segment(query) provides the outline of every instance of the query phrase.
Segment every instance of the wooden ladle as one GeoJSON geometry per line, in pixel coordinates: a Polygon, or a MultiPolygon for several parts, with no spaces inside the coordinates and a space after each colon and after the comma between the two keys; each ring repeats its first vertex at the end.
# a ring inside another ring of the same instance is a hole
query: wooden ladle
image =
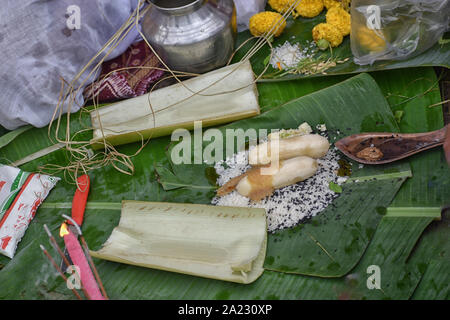
{"type": "Polygon", "coordinates": [[[450,166],[450,124],[441,129],[425,133],[404,134],[394,133],[362,133],[349,136],[337,141],[334,145],[348,157],[360,163],[367,164],[383,164],[388,163],[402,159],[431,148],[437,147],[443,145],[447,161],[450,166]]]}

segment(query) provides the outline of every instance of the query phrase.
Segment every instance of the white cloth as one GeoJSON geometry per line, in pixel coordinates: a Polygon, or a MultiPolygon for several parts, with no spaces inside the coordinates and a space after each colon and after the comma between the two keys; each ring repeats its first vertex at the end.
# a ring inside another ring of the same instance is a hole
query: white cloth
{"type": "MultiPolygon", "coordinates": [[[[11,130],[26,124],[42,127],[48,124],[54,112],[61,86],[61,77],[70,82],[81,69],[103,46],[128,18],[138,4],[138,0],[46,0],[22,0],[18,1],[2,1],[0,15],[0,125],[11,130]],[[68,6],[78,6],[80,10],[80,28],[71,30],[66,23],[69,18],[73,22],[73,15],[68,14],[68,6]]],[[[134,28],[108,58],[112,58],[119,55],[136,40],[138,33],[134,28]]],[[[76,97],[77,105],[84,103],[81,90],[76,97]]],[[[77,111],[80,107],[73,105],[72,112],[77,111]]],[[[86,84],[93,81],[93,76],[86,84]]],[[[78,81],[76,88],[82,82],[78,81]]],[[[90,73],[91,69],[84,74],[90,73]]]]}

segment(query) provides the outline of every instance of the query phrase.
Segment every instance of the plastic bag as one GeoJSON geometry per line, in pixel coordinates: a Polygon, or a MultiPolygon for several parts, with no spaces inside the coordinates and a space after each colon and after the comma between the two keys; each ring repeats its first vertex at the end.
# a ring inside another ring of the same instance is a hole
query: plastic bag
{"type": "Polygon", "coordinates": [[[238,31],[240,32],[248,29],[249,19],[255,14],[264,11],[266,4],[267,0],[234,0],[236,8],[237,15],[237,19],[238,31]]]}
{"type": "Polygon", "coordinates": [[[401,60],[418,55],[434,45],[448,28],[450,20],[450,0],[431,0],[427,1],[411,0],[353,0],[351,6],[352,27],[351,34],[351,47],[355,63],[362,65],[371,64],[379,60],[401,60]]]}

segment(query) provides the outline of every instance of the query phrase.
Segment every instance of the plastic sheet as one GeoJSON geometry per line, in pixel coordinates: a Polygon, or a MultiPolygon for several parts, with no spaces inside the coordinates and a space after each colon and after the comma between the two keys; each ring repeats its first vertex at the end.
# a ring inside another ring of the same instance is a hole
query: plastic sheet
{"type": "Polygon", "coordinates": [[[401,60],[418,55],[434,45],[448,28],[450,20],[450,0],[431,0],[427,1],[411,0],[353,0],[351,6],[352,25],[351,36],[351,47],[355,63],[362,65],[372,64],[379,60],[401,60]]]}
{"type": "Polygon", "coordinates": [[[267,0],[234,0],[236,8],[237,15],[237,19],[238,31],[240,32],[248,29],[249,19],[255,14],[264,11],[266,4],[267,0]]]}

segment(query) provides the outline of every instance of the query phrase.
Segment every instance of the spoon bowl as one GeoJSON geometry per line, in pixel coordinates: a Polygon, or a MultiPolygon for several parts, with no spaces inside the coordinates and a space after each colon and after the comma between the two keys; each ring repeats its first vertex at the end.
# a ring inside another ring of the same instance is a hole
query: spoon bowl
{"type": "Polygon", "coordinates": [[[429,149],[444,145],[447,160],[450,164],[450,150],[446,150],[450,147],[450,124],[441,129],[425,133],[414,133],[410,134],[396,133],[389,133],[385,132],[381,133],[376,132],[372,133],[364,133],[352,135],[339,140],[334,145],[348,157],[360,163],[367,164],[385,164],[399,160],[429,149]]]}

